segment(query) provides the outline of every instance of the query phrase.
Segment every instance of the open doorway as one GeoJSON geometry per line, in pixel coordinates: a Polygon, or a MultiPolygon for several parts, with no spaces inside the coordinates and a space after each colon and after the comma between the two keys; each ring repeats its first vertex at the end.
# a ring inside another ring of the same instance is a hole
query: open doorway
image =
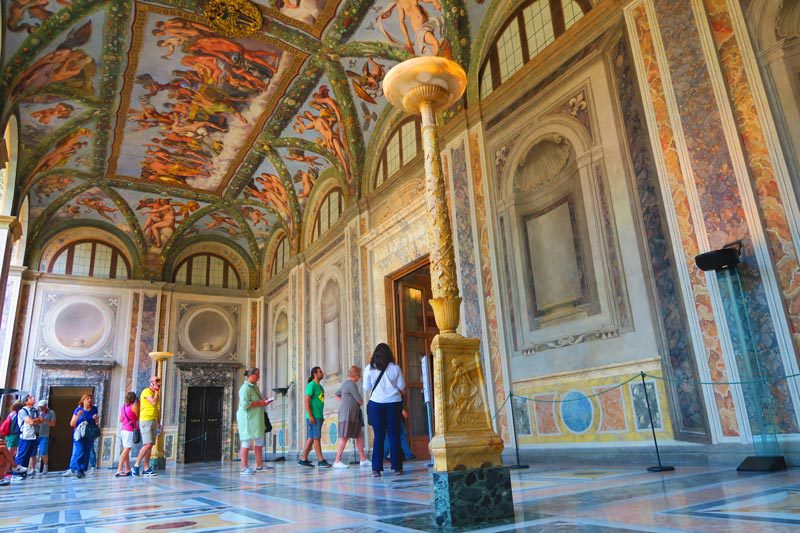
{"type": "MultiPolygon", "coordinates": [[[[432,309],[428,302],[432,297],[429,259],[426,258],[411,264],[387,278],[387,293],[391,293],[390,331],[394,332],[392,347],[404,372],[407,388],[405,403],[409,416],[405,423],[412,451],[417,458],[429,459],[428,411],[424,401],[421,359],[423,355],[430,354],[430,347],[434,336],[438,333],[432,309]]],[[[429,359],[429,377],[432,366],[429,359]]],[[[431,417],[435,409],[432,403],[431,417]]]]}
{"type": "Polygon", "coordinates": [[[73,412],[83,394],[94,394],[94,387],[50,387],[48,401],[49,408],[56,413],[56,424],[50,431],[49,467],[50,471],[66,470],[69,466],[72,450],[72,429],[69,424],[73,412]]]}

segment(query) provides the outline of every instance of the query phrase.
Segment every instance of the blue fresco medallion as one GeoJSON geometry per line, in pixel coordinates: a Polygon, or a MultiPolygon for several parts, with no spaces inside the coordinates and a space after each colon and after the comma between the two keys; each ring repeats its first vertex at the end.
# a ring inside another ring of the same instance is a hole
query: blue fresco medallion
{"type": "Polygon", "coordinates": [[[593,419],[593,406],[591,401],[581,391],[570,391],[563,397],[560,409],[561,417],[567,429],[574,433],[582,433],[586,431],[591,427],[593,419]]]}

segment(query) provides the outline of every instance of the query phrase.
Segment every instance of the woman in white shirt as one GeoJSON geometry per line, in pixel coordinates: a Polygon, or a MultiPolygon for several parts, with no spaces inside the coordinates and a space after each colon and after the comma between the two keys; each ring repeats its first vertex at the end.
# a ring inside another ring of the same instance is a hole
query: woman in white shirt
{"type": "Polygon", "coordinates": [[[405,388],[405,383],[399,366],[394,361],[394,357],[388,344],[382,343],[376,346],[364,379],[363,388],[371,393],[367,408],[368,420],[374,431],[374,438],[372,454],[372,463],[373,477],[380,477],[383,469],[384,443],[387,433],[389,438],[391,455],[391,466],[397,476],[403,473],[400,443],[400,425],[402,421],[402,394],[405,388]]]}

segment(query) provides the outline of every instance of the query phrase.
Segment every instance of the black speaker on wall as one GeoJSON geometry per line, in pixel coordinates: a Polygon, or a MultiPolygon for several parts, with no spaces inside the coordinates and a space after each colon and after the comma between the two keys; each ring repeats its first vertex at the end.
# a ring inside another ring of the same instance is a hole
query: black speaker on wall
{"type": "Polygon", "coordinates": [[[695,257],[695,261],[698,267],[703,271],[719,271],[734,268],[740,261],[740,248],[729,245],[721,249],[711,251],[700,254],[695,257]]]}

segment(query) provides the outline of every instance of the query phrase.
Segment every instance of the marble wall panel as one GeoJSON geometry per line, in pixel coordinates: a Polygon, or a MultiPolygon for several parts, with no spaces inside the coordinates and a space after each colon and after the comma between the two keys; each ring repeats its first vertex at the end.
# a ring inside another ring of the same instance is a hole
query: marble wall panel
{"type": "Polygon", "coordinates": [[[451,157],[452,187],[455,237],[458,251],[457,262],[459,277],[459,286],[462,297],[461,316],[464,328],[464,334],[469,337],[481,338],[481,327],[478,283],[475,263],[473,230],[471,220],[471,206],[465,142],[462,141],[455,147],[450,150],[451,157]]]}
{"type": "Polygon", "coordinates": [[[555,410],[557,404],[553,402],[556,398],[556,393],[547,393],[543,394],[538,394],[532,397],[534,401],[534,407],[536,431],[536,435],[561,435],[561,431],[556,421],[556,415],[555,410]]]}
{"type": "MultiPolygon", "coordinates": [[[[491,392],[494,396],[495,405],[501,405],[506,396],[506,385],[503,367],[504,363],[498,327],[497,304],[491,259],[491,247],[487,217],[488,208],[484,191],[485,183],[483,169],[481,162],[480,141],[478,132],[471,132],[469,136],[469,148],[476,218],[476,229],[478,237],[480,268],[484,302],[484,318],[486,323],[488,358],[490,364],[491,392]]],[[[507,421],[506,417],[501,416],[496,418],[500,435],[506,438],[508,434],[507,421]]]]}
{"type": "Polygon", "coordinates": [[[624,127],[631,159],[637,198],[639,203],[643,229],[646,237],[648,257],[656,293],[655,307],[660,319],[667,351],[665,362],[671,376],[685,383],[678,385],[670,384],[670,397],[675,405],[677,416],[675,422],[676,430],[681,434],[707,437],[704,404],[700,387],[689,383],[699,380],[694,352],[688,333],[686,313],[681,299],[675,260],[670,251],[669,231],[663,216],[658,177],[649,147],[648,133],[644,126],[638,103],[635,75],[626,40],[621,39],[614,53],[614,64],[624,127]]]}
{"type": "MultiPolygon", "coordinates": [[[[680,244],[689,272],[693,297],[704,345],[705,358],[711,380],[718,382],[729,382],[729,374],[726,368],[712,308],[710,295],[704,275],[694,264],[694,258],[700,251],[687,193],[687,183],[680,164],[675,137],[675,129],[670,118],[651,27],[644,4],[639,4],[632,12],[635,36],[638,43],[645,77],[648,84],[645,94],[650,103],[656,124],[658,142],[654,144],[659,147],[672,199],[672,207],[680,236],[680,244]]],[[[722,434],[727,437],[735,437],[740,435],[732,391],[728,385],[714,385],[713,390],[722,434]]]]}
{"type": "Polygon", "coordinates": [[[628,428],[627,420],[625,414],[627,409],[625,403],[623,392],[621,387],[614,388],[610,386],[599,386],[592,388],[592,392],[597,395],[601,416],[597,431],[599,433],[611,433],[626,432],[628,428]]]}
{"type": "Polygon", "coordinates": [[[768,248],[782,293],[796,350],[800,348],[800,267],[797,255],[797,245],[793,240],[784,200],[780,194],[775,169],[770,158],[767,141],[751,84],[746,72],[740,41],[746,46],[751,46],[741,35],[737,35],[733,28],[732,15],[725,0],[703,0],[722,75],[728,88],[730,101],[746,164],[749,171],[766,236],[768,248]]]}
{"type": "Polygon", "coordinates": [[[140,293],[135,292],[131,294],[131,311],[128,344],[128,349],[125,384],[124,388],[125,392],[134,390],[134,377],[137,348],[137,340],[139,333],[139,320],[140,298],[140,293]]]}
{"type": "Polygon", "coordinates": [[[144,293],[142,298],[137,359],[136,370],[134,376],[134,390],[139,394],[143,388],[149,384],[149,379],[154,371],[154,366],[152,361],[149,356],[150,352],[156,350],[156,331],[158,315],[158,309],[159,293],[144,293]]]}
{"type": "MultiPolygon", "coordinates": [[[[755,342],[759,345],[760,358],[767,378],[782,378],[785,374],[776,332],[777,324],[773,321],[767,301],[765,281],[755,255],[753,239],[748,226],[742,191],[738,187],[732,159],[725,137],[720,113],[703,51],[698,26],[692,12],[690,0],[653,0],[655,9],[683,134],[708,240],[711,249],[717,249],[736,240],[743,243],[740,271],[755,342]]],[[[786,415],[781,417],[779,429],[783,432],[794,432],[798,431],[794,405],[789,397],[786,382],[776,381],[772,399],[786,415]]]]}

